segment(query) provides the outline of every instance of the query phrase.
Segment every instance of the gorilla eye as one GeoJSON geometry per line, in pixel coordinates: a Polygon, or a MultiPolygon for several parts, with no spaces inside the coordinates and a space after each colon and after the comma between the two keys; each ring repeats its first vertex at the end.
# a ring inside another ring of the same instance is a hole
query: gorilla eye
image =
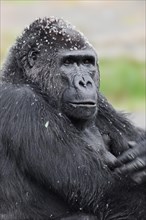
{"type": "Polygon", "coordinates": [[[90,64],[90,60],[89,59],[85,59],[87,60],[84,60],[85,65],[86,64],[90,64]]]}
{"type": "Polygon", "coordinates": [[[66,58],[63,62],[64,65],[69,65],[74,63],[74,60],[71,58],[66,58]]]}
{"type": "Polygon", "coordinates": [[[94,65],[95,63],[94,59],[92,58],[85,58],[83,61],[84,64],[87,65],[94,65]]]}

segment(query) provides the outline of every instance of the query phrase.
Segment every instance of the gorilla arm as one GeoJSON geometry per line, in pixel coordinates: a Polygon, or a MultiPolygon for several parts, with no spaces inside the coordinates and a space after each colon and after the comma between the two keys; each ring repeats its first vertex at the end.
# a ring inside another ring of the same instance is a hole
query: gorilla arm
{"type": "Polygon", "coordinates": [[[96,121],[97,125],[99,129],[102,134],[108,134],[110,138],[109,148],[112,153],[117,156],[117,160],[114,167],[119,167],[115,170],[119,173],[124,174],[129,174],[135,182],[139,183],[144,183],[146,180],[146,133],[145,131],[135,127],[126,119],[125,115],[118,112],[109,104],[105,97],[103,97],[100,93],[99,97],[99,101],[100,105],[99,106],[99,110],[96,121]]]}
{"type": "Polygon", "coordinates": [[[11,157],[19,163],[18,169],[23,175],[34,179],[41,184],[47,187],[47,188],[61,196],[64,200],[78,211],[80,207],[83,211],[85,207],[89,207],[88,204],[90,200],[90,204],[95,201],[95,196],[97,192],[97,188],[98,182],[103,185],[101,179],[103,175],[97,172],[99,167],[98,161],[96,153],[84,143],[75,131],[64,118],[54,113],[55,110],[48,105],[41,96],[33,92],[32,88],[19,86],[13,86],[5,84],[1,86],[1,101],[0,116],[1,122],[0,129],[3,133],[1,134],[2,144],[4,147],[1,151],[7,151],[14,157],[11,157]],[[92,175],[94,171],[98,175],[92,175]],[[5,146],[4,143],[10,143],[5,146]]]}

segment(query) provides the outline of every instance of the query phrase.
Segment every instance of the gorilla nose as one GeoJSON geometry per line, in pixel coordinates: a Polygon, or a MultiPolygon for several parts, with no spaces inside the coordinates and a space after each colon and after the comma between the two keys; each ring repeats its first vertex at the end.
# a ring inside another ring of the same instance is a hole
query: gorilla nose
{"type": "Polygon", "coordinates": [[[89,77],[75,77],[74,83],[76,88],[80,89],[87,88],[92,88],[93,87],[93,83],[91,78],[89,77]]]}
{"type": "Polygon", "coordinates": [[[92,86],[92,82],[88,80],[87,82],[83,80],[80,80],[79,82],[79,86],[84,87],[92,86]]]}

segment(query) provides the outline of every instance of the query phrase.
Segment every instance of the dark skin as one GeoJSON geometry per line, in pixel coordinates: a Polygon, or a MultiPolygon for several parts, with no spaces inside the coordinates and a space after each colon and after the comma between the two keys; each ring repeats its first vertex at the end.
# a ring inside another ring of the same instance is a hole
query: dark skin
{"type": "Polygon", "coordinates": [[[0,129],[1,133],[0,158],[1,179],[0,198],[0,219],[5,220],[28,220],[33,219],[37,220],[56,219],[72,220],[76,219],[80,220],[121,219],[135,220],[135,216],[142,220],[145,215],[145,199],[144,174],[146,153],[144,145],[144,134],[135,128],[114,110],[107,101],[102,98],[99,91],[99,73],[96,54],[94,50],[79,33],[65,26],[67,32],[64,38],[64,29],[62,35],[51,27],[57,20],[51,21],[45,19],[37,22],[24,33],[12,50],[11,55],[2,72],[2,83],[0,87],[0,129]],[[142,181],[135,184],[132,179],[136,180],[135,171],[137,175],[142,175],[142,181]],[[129,156],[129,151],[133,151],[136,155],[132,160],[129,156]],[[138,145],[130,149],[131,145],[128,141],[134,141],[138,145]],[[137,163],[137,159],[143,162],[141,166],[137,163]],[[125,178],[125,173],[128,169],[129,176],[125,178]]]}
{"type": "Polygon", "coordinates": [[[97,89],[95,83],[98,82],[98,75],[96,66],[96,62],[95,55],[92,50],[83,51],[85,50],[82,51],[64,52],[59,59],[60,66],[58,67],[60,70],[62,77],[64,77],[68,82],[68,87],[64,92],[62,98],[63,96],[62,108],[66,115],[70,118],[76,119],[77,117],[81,120],[81,124],[83,128],[87,126],[84,124],[94,117],[97,111],[97,89]]]}

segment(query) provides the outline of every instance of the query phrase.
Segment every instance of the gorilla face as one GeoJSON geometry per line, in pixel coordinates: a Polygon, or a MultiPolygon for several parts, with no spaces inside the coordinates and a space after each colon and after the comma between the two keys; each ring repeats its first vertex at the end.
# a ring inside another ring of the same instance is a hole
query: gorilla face
{"type": "Polygon", "coordinates": [[[45,92],[55,104],[55,107],[60,109],[63,112],[70,118],[77,119],[82,119],[87,120],[93,117],[97,113],[98,99],[97,95],[98,93],[98,83],[99,77],[97,65],[97,60],[96,55],[93,49],[91,47],[81,50],[75,50],[69,51],[71,50],[65,49],[59,50],[50,66],[50,64],[47,60],[48,55],[43,52],[39,54],[32,53],[31,52],[32,56],[29,60],[33,67],[29,70],[29,74],[32,72],[37,74],[35,81],[39,77],[43,77],[43,79],[39,81],[45,83],[46,90],[45,92]],[[40,70],[40,66],[43,67],[43,73],[47,73],[42,75],[40,70]]]}
{"type": "Polygon", "coordinates": [[[36,78],[33,80],[37,80],[42,77],[38,82],[46,85],[41,85],[41,87],[45,87],[46,89],[45,93],[50,96],[50,100],[53,100],[53,103],[55,103],[55,107],[58,108],[68,116],[68,117],[78,119],[83,119],[87,120],[93,117],[97,111],[97,106],[98,96],[97,98],[98,90],[98,81],[99,77],[97,65],[97,60],[96,55],[94,51],[91,47],[87,47],[86,49],[74,50],[63,49],[58,51],[50,64],[48,60],[49,55],[44,51],[47,51],[47,47],[43,52],[38,53],[30,53],[32,57],[29,57],[29,63],[33,66],[28,70],[29,74],[33,73],[32,75],[36,74],[36,78]],[[39,71],[41,66],[44,70],[39,71]]]}
{"type": "Polygon", "coordinates": [[[76,119],[82,119],[87,120],[92,117],[94,116],[97,111],[97,98],[98,78],[98,74],[96,62],[96,56],[93,50],[94,49],[89,48],[88,49],[73,51],[69,51],[67,50],[60,53],[59,61],[59,67],[61,75],[67,81],[67,85],[62,95],[62,99],[61,103],[62,111],[69,117],[76,119]]]}

